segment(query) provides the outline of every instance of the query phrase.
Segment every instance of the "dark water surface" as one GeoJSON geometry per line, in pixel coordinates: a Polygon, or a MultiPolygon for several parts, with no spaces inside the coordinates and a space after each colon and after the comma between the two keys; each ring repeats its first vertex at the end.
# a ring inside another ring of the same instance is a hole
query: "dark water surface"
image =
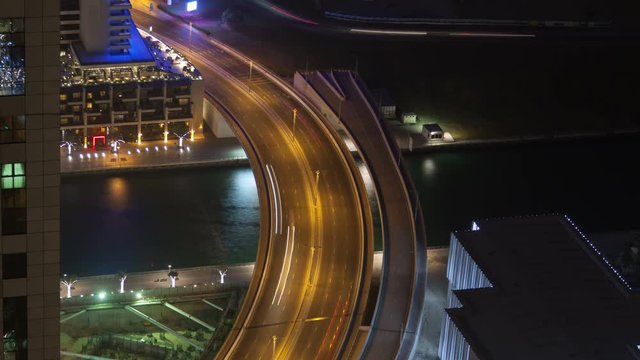
{"type": "MultiPolygon", "coordinates": [[[[82,275],[114,273],[120,270],[137,271],[165,268],[169,264],[178,267],[254,261],[259,227],[259,207],[253,174],[249,168],[199,168],[163,170],[115,175],[94,175],[62,176],[62,271],[82,275]]],[[[410,154],[405,158],[419,190],[424,210],[429,245],[445,245],[452,230],[469,228],[473,219],[559,212],[569,214],[585,232],[594,232],[640,228],[640,178],[635,170],[640,149],[638,137],[605,140],[503,147],[431,153],[410,154]]]]}

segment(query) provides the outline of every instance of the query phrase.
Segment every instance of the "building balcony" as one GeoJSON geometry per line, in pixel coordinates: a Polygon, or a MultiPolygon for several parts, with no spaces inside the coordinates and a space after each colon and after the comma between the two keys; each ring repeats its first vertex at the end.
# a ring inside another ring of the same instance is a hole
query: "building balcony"
{"type": "Polygon", "coordinates": [[[130,123],[137,122],[138,118],[137,117],[137,112],[118,112],[114,111],[113,114],[114,123],[130,123]]]}
{"type": "Polygon", "coordinates": [[[121,29],[123,30],[119,30],[111,31],[109,36],[111,40],[130,39],[131,35],[130,31],[127,29],[121,29]]]}
{"type": "Polygon", "coordinates": [[[141,110],[141,120],[144,121],[156,121],[163,120],[165,119],[165,115],[162,110],[158,111],[158,109],[153,109],[151,110],[141,110]]]}
{"type": "Polygon", "coordinates": [[[94,114],[87,114],[87,124],[90,125],[107,124],[111,123],[111,117],[110,112],[102,112],[104,113],[94,114]]]}
{"type": "Polygon", "coordinates": [[[191,106],[184,106],[182,107],[177,107],[171,108],[167,107],[167,118],[171,120],[182,119],[188,119],[192,118],[191,110],[191,106]]]}
{"type": "Polygon", "coordinates": [[[60,118],[60,126],[64,127],[67,126],[83,126],[84,124],[83,119],[81,115],[61,115],[60,118]]]}
{"type": "Polygon", "coordinates": [[[128,9],[123,9],[119,10],[111,10],[109,16],[109,20],[113,21],[114,20],[126,20],[131,18],[131,15],[128,9]]]}
{"type": "Polygon", "coordinates": [[[130,29],[131,27],[131,23],[130,19],[123,19],[121,20],[111,20],[109,23],[109,27],[111,31],[117,30],[121,30],[130,29]]]}
{"type": "Polygon", "coordinates": [[[110,3],[110,10],[124,10],[131,9],[131,5],[129,1],[130,0],[111,0],[110,3]]]}

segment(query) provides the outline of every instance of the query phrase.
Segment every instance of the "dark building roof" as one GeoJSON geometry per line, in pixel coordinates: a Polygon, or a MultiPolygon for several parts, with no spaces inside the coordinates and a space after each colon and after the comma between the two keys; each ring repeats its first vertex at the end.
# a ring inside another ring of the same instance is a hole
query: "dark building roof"
{"type": "Polygon", "coordinates": [[[533,360],[548,359],[599,360],[623,360],[640,359],[640,296],[630,288],[586,237],[565,216],[554,215],[526,218],[478,221],[479,231],[458,232],[454,235],[494,286],[489,288],[454,291],[463,307],[446,310],[480,360],[533,360]]]}
{"type": "Polygon", "coordinates": [[[439,132],[442,133],[443,131],[441,127],[438,124],[434,123],[430,123],[428,124],[424,124],[423,127],[425,130],[426,128],[429,133],[439,132]]]}

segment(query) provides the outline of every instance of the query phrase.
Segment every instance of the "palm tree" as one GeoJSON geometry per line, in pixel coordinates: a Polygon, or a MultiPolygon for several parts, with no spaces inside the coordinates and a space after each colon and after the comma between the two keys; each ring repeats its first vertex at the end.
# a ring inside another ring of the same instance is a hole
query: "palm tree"
{"type": "Polygon", "coordinates": [[[73,284],[74,284],[78,281],[75,275],[70,275],[64,274],[60,281],[63,284],[67,287],[67,298],[71,298],[71,291],[73,284]]]}
{"type": "Polygon", "coordinates": [[[127,276],[126,272],[122,271],[121,271],[116,274],[116,276],[120,283],[120,293],[124,293],[124,284],[127,277],[127,276]]]}
{"type": "Polygon", "coordinates": [[[177,272],[174,270],[170,270],[168,274],[168,276],[171,280],[171,287],[174,288],[175,288],[176,282],[177,277],[178,279],[178,272],[177,272]]]}

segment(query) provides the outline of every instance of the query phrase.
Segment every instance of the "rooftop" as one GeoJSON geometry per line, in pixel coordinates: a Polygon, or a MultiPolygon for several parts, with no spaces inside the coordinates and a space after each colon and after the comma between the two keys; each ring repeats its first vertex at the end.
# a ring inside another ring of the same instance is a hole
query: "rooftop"
{"type": "Polygon", "coordinates": [[[545,359],[616,360],[639,359],[640,329],[637,325],[640,314],[640,296],[628,286],[605,258],[567,217],[551,215],[535,217],[479,221],[477,231],[457,232],[455,236],[494,286],[487,288],[454,291],[463,307],[446,310],[480,359],[545,359]]]}
{"type": "Polygon", "coordinates": [[[72,46],[80,66],[85,67],[99,67],[119,65],[133,65],[143,63],[152,63],[155,61],[154,57],[138,32],[132,21],[131,23],[131,36],[130,41],[131,47],[128,52],[111,52],[107,50],[103,52],[90,52],[86,51],[81,41],[74,42],[72,46]]]}
{"type": "Polygon", "coordinates": [[[132,32],[152,57],[152,61],[140,63],[112,63],[99,66],[86,67],[82,66],[76,52],[67,47],[62,46],[60,55],[61,65],[61,86],[100,84],[130,83],[137,82],[151,82],[161,80],[201,80],[202,78],[199,72],[184,56],[149,34],[141,30],[132,32]]]}

